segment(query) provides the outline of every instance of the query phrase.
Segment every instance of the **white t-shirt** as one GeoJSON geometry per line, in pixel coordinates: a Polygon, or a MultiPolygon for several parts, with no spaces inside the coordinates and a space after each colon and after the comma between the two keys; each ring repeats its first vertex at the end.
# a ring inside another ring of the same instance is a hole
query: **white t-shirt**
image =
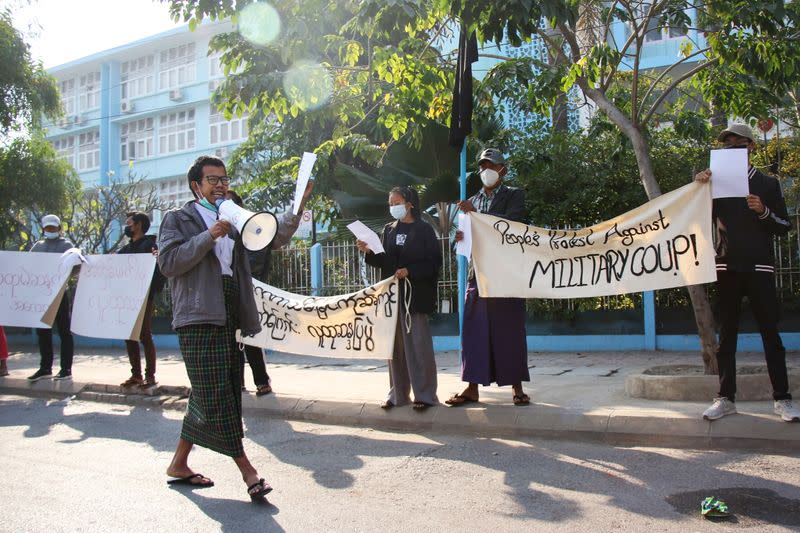
{"type": "MultiPolygon", "coordinates": [[[[233,276],[232,266],[234,242],[227,234],[215,240],[214,252],[220,263],[222,275],[233,276]]],[[[217,214],[210,210],[195,202],[194,206],[207,226],[209,228],[215,224],[217,220],[217,214]]]]}

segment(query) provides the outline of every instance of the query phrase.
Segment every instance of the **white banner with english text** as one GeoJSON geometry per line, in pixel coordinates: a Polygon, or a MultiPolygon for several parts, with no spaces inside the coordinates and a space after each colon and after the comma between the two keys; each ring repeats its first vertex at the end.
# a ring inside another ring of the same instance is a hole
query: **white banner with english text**
{"type": "Polygon", "coordinates": [[[256,305],[260,315],[262,331],[253,337],[239,337],[242,343],[289,353],[325,357],[383,359],[392,359],[398,312],[398,282],[392,277],[355,293],[324,297],[314,297],[295,294],[253,280],[256,305]]]}
{"type": "Polygon", "coordinates": [[[0,325],[7,326],[43,328],[51,328],[56,311],[60,303],[74,263],[67,261],[58,253],[24,252],[0,251],[0,325]]]}
{"type": "Polygon", "coordinates": [[[483,297],[562,298],[593,297],[670,288],[716,281],[715,255],[712,239],[711,214],[711,189],[709,184],[691,183],[655,199],[618,217],[587,228],[558,230],[536,227],[484,214],[471,213],[472,255],[479,293],[483,297]]]}
{"type": "Polygon", "coordinates": [[[150,254],[138,254],[86,255],[87,262],[81,266],[73,307],[71,327],[72,332],[85,336],[111,339],[138,340],[149,290],[157,258],[150,254]]]}

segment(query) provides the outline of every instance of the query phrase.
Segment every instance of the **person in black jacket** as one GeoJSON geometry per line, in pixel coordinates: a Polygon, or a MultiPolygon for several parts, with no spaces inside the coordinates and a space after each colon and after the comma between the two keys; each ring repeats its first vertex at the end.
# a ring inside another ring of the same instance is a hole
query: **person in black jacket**
{"type": "MultiPolygon", "coordinates": [[[[268,283],[271,261],[271,252],[290,242],[300,223],[304,207],[313,192],[314,180],[309,180],[304,191],[298,210],[298,214],[294,214],[293,205],[290,204],[286,212],[279,217],[278,230],[272,242],[261,251],[247,251],[248,259],[253,278],[263,283],[268,283]]],[[[256,396],[262,396],[272,393],[271,380],[266,369],[265,352],[261,348],[244,343],[242,351],[244,355],[241,364],[242,391],[246,390],[244,383],[244,363],[246,359],[251,368],[254,382],[256,386],[256,396]]],[[[236,191],[229,189],[226,194],[226,199],[231,199],[238,207],[244,207],[242,198],[236,191]]]]}
{"type": "Polygon", "coordinates": [[[358,250],[364,252],[367,264],[379,268],[383,279],[395,276],[399,281],[400,308],[392,358],[389,362],[390,389],[386,401],[380,406],[386,409],[409,404],[411,389],[414,394],[413,408],[419,410],[438,404],[436,367],[428,316],[436,310],[438,272],[442,262],[441,246],[432,227],[421,219],[418,193],[410,187],[396,187],[389,193],[389,210],[395,221],[383,227],[382,242],[385,252],[376,255],[364,241],[357,241],[358,250]]]}
{"type": "MultiPolygon", "coordinates": [[[[784,421],[800,421],[800,411],[792,405],[787,373],[785,351],[777,328],[779,313],[774,273],[773,237],[786,234],[791,228],[780,184],[776,178],[766,175],[749,165],[749,195],[745,198],[718,198],[713,200],[712,212],[715,235],[717,280],[719,304],[720,336],[716,357],[718,364],[720,387],[718,396],[702,416],[708,420],[715,420],[735,412],[736,374],[735,356],[742,296],[747,296],[760,330],[769,374],[773,390],[774,410],[784,421]]],[[[734,124],[721,132],[718,139],[726,148],[747,149],[748,155],[755,150],[755,137],[750,127],[743,124],[734,124]]],[[[695,181],[706,182],[712,177],[709,169],[695,175],[695,181]]]]}
{"type": "MultiPolygon", "coordinates": [[[[131,377],[121,384],[122,388],[137,386],[143,388],[154,387],[157,383],[155,378],[156,364],[156,352],[152,336],[152,316],[156,294],[163,289],[166,279],[161,273],[157,264],[153,275],[143,317],[139,340],[129,340],[125,341],[131,367],[131,377]],[[143,380],[139,342],[143,345],[145,360],[145,372],[143,380]]],[[[124,228],[124,234],[131,240],[117,252],[121,254],[148,253],[157,256],[158,252],[156,241],[156,236],[146,234],[150,227],[150,218],[146,213],[136,211],[127,213],[126,224],[124,228]]]]}
{"type": "MultiPolygon", "coordinates": [[[[522,382],[530,380],[527,362],[527,348],[525,322],[525,300],[521,298],[484,298],[479,295],[474,272],[471,265],[465,299],[462,338],[462,381],[469,383],[466,389],[445,401],[449,405],[456,406],[479,401],[479,385],[487,386],[494,382],[499,386],[511,385],[513,405],[529,405],[530,397],[523,391],[522,382]]],[[[487,147],[477,158],[483,187],[476,195],[458,204],[460,211],[484,213],[523,223],[526,217],[525,196],[523,189],[507,187],[502,181],[508,170],[505,158],[499,150],[487,147]]],[[[456,240],[462,240],[463,234],[457,231],[456,240]]]]}

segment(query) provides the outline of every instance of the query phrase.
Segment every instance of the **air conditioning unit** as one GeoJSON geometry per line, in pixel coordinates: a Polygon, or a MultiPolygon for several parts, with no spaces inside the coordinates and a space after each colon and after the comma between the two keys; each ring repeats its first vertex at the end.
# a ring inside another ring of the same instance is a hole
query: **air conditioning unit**
{"type": "Polygon", "coordinates": [[[87,116],[85,113],[81,113],[81,114],[76,116],[76,121],[74,122],[78,125],[85,125],[87,121],[87,116]]]}
{"type": "Polygon", "coordinates": [[[219,87],[221,83],[220,80],[212,80],[208,82],[208,90],[213,93],[219,87]]]}
{"type": "Polygon", "coordinates": [[[65,116],[59,120],[58,125],[61,129],[70,129],[72,125],[71,118],[71,116],[65,116]]]}
{"type": "Polygon", "coordinates": [[[132,113],[134,110],[134,103],[128,100],[122,100],[120,104],[120,109],[122,113],[132,113]]]}
{"type": "Polygon", "coordinates": [[[169,91],[169,99],[173,101],[179,101],[183,99],[183,95],[181,90],[179,89],[173,89],[169,91]]]}
{"type": "Polygon", "coordinates": [[[229,155],[229,151],[227,147],[222,147],[224,148],[219,148],[215,150],[215,155],[220,158],[225,158],[229,155]]]}

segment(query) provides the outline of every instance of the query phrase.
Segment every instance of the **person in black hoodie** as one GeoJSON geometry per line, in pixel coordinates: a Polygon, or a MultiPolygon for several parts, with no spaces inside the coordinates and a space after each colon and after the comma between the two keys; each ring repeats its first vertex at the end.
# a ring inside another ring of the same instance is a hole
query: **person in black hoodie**
{"type": "MultiPolygon", "coordinates": [[[[287,210],[280,216],[278,223],[278,230],[272,242],[261,251],[247,251],[252,277],[259,282],[268,283],[271,264],[271,252],[289,243],[299,226],[304,208],[313,191],[314,180],[309,180],[304,191],[297,214],[294,214],[293,205],[289,205],[287,210]]],[[[254,382],[256,386],[256,396],[262,396],[272,393],[271,379],[267,372],[265,360],[265,351],[261,348],[243,343],[243,356],[241,364],[242,391],[247,391],[244,383],[244,363],[246,359],[251,368],[254,382]]],[[[226,194],[226,199],[232,200],[236,205],[243,208],[243,199],[236,191],[229,189],[226,194]]]]}
{"type": "MultiPolygon", "coordinates": [[[[157,383],[155,378],[156,364],[156,352],[152,336],[152,317],[156,293],[163,289],[166,279],[160,271],[156,264],[145,308],[139,340],[126,340],[126,346],[131,366],[131,377],[121,384],[122,387],[132,387],[137,386],[143,388],[154,387],[157,383]],[[146,362],[144,380],[142,374],[139,341],[143,347],[146,362]]],[[[121,254],[150,253],[157,257],[158,251],[156,240],[156,236],[146,234],[150,227],[150,219],[147,214],[137,211],[127,213],[126,225],[123,233],[131,240],[117,252],[121,254]]]]}
{"type": "Polygon", "coordinates": [[[384,227],[382,234],[382,242],[385,252],[376,255],[364,241],[357,241],[357,247],[364,253],[367,264],[379,268],[383,279],[393,276],[399,279],[399,297],[400,301],[393,356],[389,363],[390,388],[386,401],[380,406],[386,409],[409,404],[411,389],[414,393],[413,409],[423,410],[430,406],[438,404],[437,391],[437,377],[432,338],[429,325],[429,315],[435,311],[438,275],[442,260],[441,246],[432,227],[421,219],[418,193],[410,187],[396,187],[389,193],[389,211],[395,220],[384,227]]]}
{"type": "MultiPolygon", "coordinates": [[[[785,352],[778,330],[779,312],[774,273],[773,237],[787,234],[791,227],[780,184],[776,178],[765,175],[749,164],[749,195],[745,198],[718,198],[713,200],[712,216],[715,234],[717,285],[719,304],[720,336],[716,357],[718,364],[720,387],[718,396],[703,414],[704,419],[713,420],[735,413],[736,373],[735,356],[742,297],[747,296],[760,330],[769,374],[773,390],[774,410],[784,421],[800,421],[800,410],[793,406],[789,390],[785,352]]],[[[755,149],[755,137],[750,127],[744,124],[733,124],[721,132],[718,139],[726,149],[746,149],[749,156],[755,149]]],[[[695,175],[695,181],[708,182],[712,172],[708,169],[695,175]]]]}

